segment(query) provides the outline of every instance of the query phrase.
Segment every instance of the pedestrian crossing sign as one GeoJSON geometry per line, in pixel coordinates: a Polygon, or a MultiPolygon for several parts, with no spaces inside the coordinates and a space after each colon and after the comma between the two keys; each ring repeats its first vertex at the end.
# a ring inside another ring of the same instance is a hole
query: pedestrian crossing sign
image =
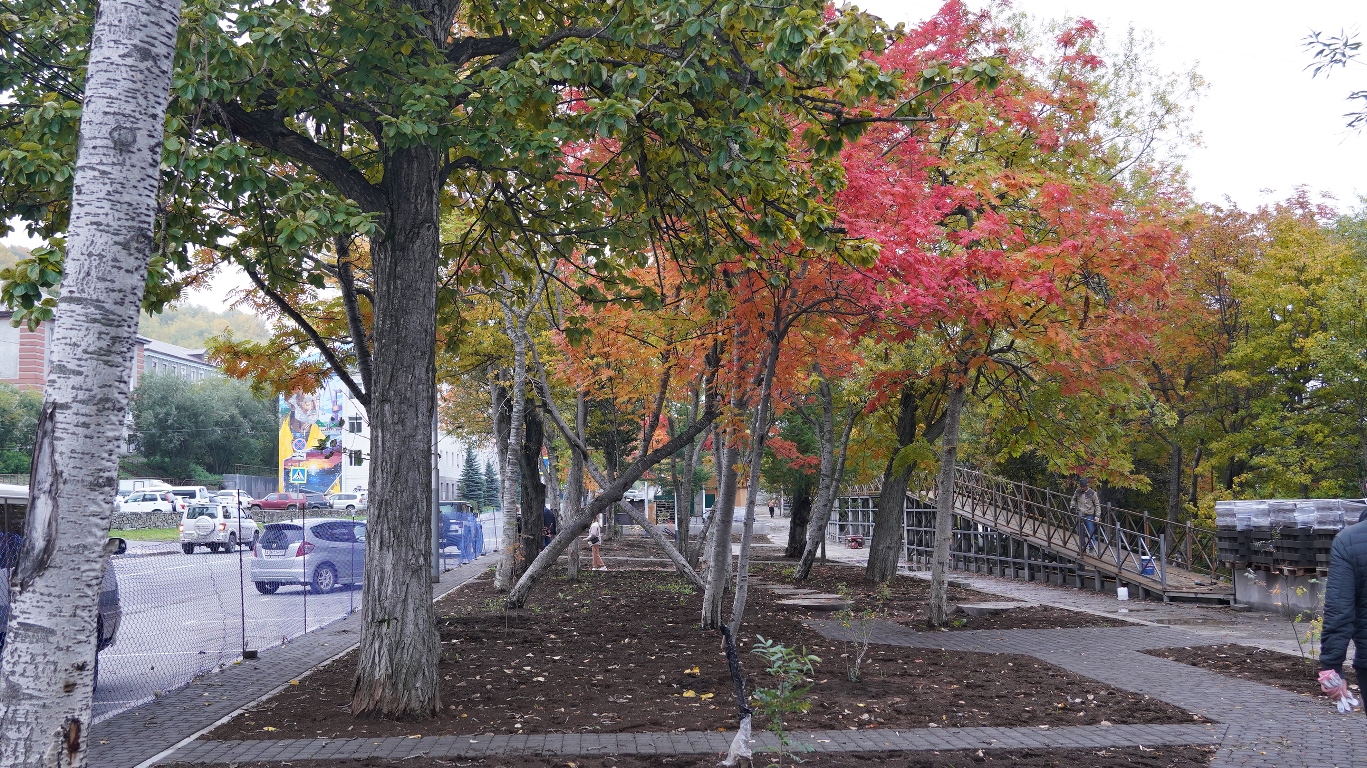
{"type": "Polygon", "coordinates": [[[291,468],[289,474],[289,481],[291,484],[302,485],[307,482],[307,468],[291,468]]]}

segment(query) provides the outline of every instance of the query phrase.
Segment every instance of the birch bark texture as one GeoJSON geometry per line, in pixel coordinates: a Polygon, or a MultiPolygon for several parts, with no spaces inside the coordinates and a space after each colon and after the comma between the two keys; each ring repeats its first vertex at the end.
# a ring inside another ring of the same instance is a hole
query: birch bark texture
{"type": "Polygon", "coordinates": [[[85,766],[92,707],[98,602],[117,481],[117,463],[130,389],[134,341],[153,241],[164,127],[180,11],[180,0],[106,0],[100,4],[93,32],[83,106],[65,265],[54,328],[45,399],[34,454],[32,489],[0,672],[0,763],[8,768],[85,766]]]}

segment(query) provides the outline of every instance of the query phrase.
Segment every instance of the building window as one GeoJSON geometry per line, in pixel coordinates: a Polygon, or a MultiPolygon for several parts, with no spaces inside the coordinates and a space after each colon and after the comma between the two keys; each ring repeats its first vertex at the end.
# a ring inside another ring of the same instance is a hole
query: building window
{"type": "Polygon", "coordinates": [[[11,325],[7,319],[0,319],[0,379],[18,379],[19,373],[20,329],[11,325]]]}
{"type": "Polygon", "coordinates": [[[347,420],[347,431],[351,433],[358,434],[362,432],[362,418],[359,416],[350,416],[347,420]]]}
{"type": "Polygon", "coordinates": [[[359,467],[364,465],[364,456],[361,450],[353,450],[348,452],[349,456],[349,465],[355,467],[359,467]]]}

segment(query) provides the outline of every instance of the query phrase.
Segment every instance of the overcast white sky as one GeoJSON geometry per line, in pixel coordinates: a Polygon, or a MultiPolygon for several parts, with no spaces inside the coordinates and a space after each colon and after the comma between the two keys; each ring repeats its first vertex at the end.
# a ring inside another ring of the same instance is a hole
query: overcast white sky
{"type": "MultiPolygon", "coordinates": [[[[1348,92],[1367,88],[1367,66],[1356,65],[1313,80],[1304,68],[1310,58],[1301,43],[1312,29],[1337,33],[1341,29],[1367,31],[1367,3],[1362,0],[1147,0],[1143,2],[1120,2],[1116,0],[1015,0],[1013,8],[1039,18],[1086,17],[1115,39],[1121,37],[1128,26],[1152,32],[1157,42],[1155,62],[1166,71],[1185,71],[1194,64],[1207,81],[1207,89],[1195,108],[1193,127],[1202,135],[1205,146],[1189,150],[1186,166],[1198,200],[1222,204],[1226,195],[1245,209],[1289,195],[1298,185],[1334,195],[1341,209],[1360,207],[1359,197],[1367,194],[1367,132],[1349,132],[1344,126],[1348,92]]],[[[943,4],[937,0],[853,0],[891,23],[902,21],[910,25],[933,14],[943,4]]],[[[983,0],[968,0],[971,7],[983,7],[983,0]]]]}
{"type": "MultiPolygon", "coordinates": [[[[1239,1],[1235,0],[1148,0],[1142,3],[1111,0],[1016,0],[1014,8],[1042,18],[1087,17],[1118,38],[1129,25],[1152,32],[1157,41],[1156,64],[1167,71],[1183,71],[1195,64],[1209,86],[1194,110],[1194,128],[1202,135],[1204,146],[1189,150],[1186,166],[1198,200],[1222,204],[1227,196],[1244,209],[1285,197],[1298,186],[1334,196],[1342,209],[1361,207],[1360,197],[1367,194],[1367,131],[1351,133],[1344,126],[1348,92],[1367,88],[1367,66],[1359,65],[1313,80],[1304,68],[1309,59],[1301,43],[1311,29],[1336,33],[1341,29],[1367,31],[1367,2],[1360,0],[1239,1]]],[[[890,22],[914,23],[933,14],[942,5],[938,0],[854,0],[890,22]]],[[[245,275],[226,273],[209,288],[187,298],[190,302],[221,310],[227,292],[246,283],[245,275]]],[[[27,240],[18,234],[9,240],[23,245],[27,240]]],[[[981,6],[983,0],[968,0],[972,6],[981,6]]]]}

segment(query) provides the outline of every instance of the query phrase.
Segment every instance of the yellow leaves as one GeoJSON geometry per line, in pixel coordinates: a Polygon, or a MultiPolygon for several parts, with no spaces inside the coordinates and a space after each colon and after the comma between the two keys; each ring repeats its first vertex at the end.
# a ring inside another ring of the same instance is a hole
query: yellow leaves
{"type": "Polygon", "coordinates": [[[684,675],[694,676],[698,676],[701,674],[700,669],[697,665],[684,671],[684,675]]]}
{"type": "Polygon", "coordinates": [[[296,686],[300,684],[300,680],[296,679],[289,681],[289,685],[296,686]]]}
{"type": "Polygon", "coordinates": [[[706,701],[715,697],[715,693],[704,693],[699,696],[700,700],[706,701]]]}
{"type": "Polygon", "coordinates": [[[690,689],[685,691],[680,695],[685,698],[695,698],[699,696],[694,690],[690,689]]]}

